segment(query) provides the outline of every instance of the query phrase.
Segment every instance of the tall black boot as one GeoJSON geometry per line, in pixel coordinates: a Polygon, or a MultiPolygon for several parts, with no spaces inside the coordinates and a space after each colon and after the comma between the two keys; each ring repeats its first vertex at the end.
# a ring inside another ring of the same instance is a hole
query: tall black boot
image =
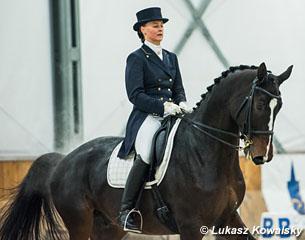
{"type": "Polygon", "coordinates": [[[131,169],[127,179],[124,191],[121,202],[121,207],[118,219],[119,223],[124,229],[126,231],[130,231],[139,233],[141,230],[139,225],[135,223],[135,220],[131,211],[134,207],[138,196],[140,191],[143,186],[148,174],[149,169],[149,165],[144,162],[139,154],[138,154],[131,169]]]}

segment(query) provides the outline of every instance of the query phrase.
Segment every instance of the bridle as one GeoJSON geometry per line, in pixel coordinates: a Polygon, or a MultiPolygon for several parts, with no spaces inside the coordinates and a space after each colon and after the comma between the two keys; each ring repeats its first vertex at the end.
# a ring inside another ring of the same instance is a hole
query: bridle
{"type": "MultiPolygon", "coordinates": [[[[250,92],[245,98],[239,108],[235,116],[236,121],[243,110],[244,110],[246,114],[246,118],[243,124],[242,123],[243,128],[240,135],[232,132],[210,126],[193,120],[188,118],[183,115],[179,115],[178,117],[187,122],[193,127],[212,138],[228,146],[233,148],[238,151],[240,150],[244,150],[250,147],[253,143],[252,138],[253,134],[260,135],[268,135],[272,136],[274,133],[273,128],[270,130],[252,130],[252,121],[251,116],[253,104],[254,95],[256,91],[258,91],[278,100],[281,101],[281,94],[277,95],[273,94],[266,90],[258,86],[259,81],[257,77],[253,80],[250,92]],[[244,140],[244,146],[236,145],[216,136],[210,131],[233,137],[244,140]]],[[[268,75],[265,77],[268,78],[268,75]]]]}
{"type": "Polygon", "coordinates": [[[281,101],[281,95],[275,95],[264,89],[258,86],[259,81],[257,77],[253,80],[250,92],[245,98],[239,108],[235,116],[237,120],[241,112],[245,109],[246,114],[246,118],[243,124],[243,128],[240,134],[236,134],[232,132],[210,126],[193,120],[185,117],[184,114],[177,117],[191,124],[195,128],[201,132],[218,141],[228,146],[233,148],[238,151],[243,150],[250,147],[253,142],[251,138],[253,134],[260,135],[273,135],[274,133],[273,129],[271,130],[253,130],[251,126],[252,126],[251,116],[254,96],[255,92],[259,91],[271,97],[281,101]],[[243,148],[242,146],[233,144],[223,139],[216,136],[207,130],[225,135],[230,136],[244,140],[245,143],[243,148]]]}

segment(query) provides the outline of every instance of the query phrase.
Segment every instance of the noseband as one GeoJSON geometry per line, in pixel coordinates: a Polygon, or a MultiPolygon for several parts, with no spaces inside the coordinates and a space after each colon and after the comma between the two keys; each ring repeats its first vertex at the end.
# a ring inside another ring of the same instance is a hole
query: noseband
{"type": "Polygon", "coordinates": [[[243,124],[243,128],[240,135],[238,134],[217,128],[212,127],[208,125],[198,122],[192,120],[181,115],[178,117],[191,124],[195,128],[201,132],[218,141],[233,148],[238,151],[243,150],[249,147],[253,142],[251,138],[253,134],[260,135],[273,135],[274,133],[273,129],[268,131],[264,130],[252,130],[252,121],[251,116],[253,104],[254,95],[257,90],[269,96],[278,100],[281,100],[281,95],[275,95],[264,89],[258,86],[258,78],[256,77],[253,82],[250,92],[245,98],[240,106],[235,118],[237,120],[241,112],[245,109],[246,113],[246,118],[243,124]],[[216,136],[207,130],[225,135],[230,136],[244,140],[246,146],[242,147],[239,145],[232,144],[225,140],[216,136]]]}

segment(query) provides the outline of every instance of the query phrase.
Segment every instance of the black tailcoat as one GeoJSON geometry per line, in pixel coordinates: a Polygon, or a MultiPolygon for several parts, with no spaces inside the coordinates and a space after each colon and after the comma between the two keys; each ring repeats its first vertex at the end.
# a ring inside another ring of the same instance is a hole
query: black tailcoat
{"type": "Polygon", "coordinates": [[[141,48],[133,52],[128,56],[125,74],[125,81],[128,98],[134,106],[127,123],[125,138],[119,151],[118,157],[124,158],[133,150],[136,137],[138,131],[148,114],[150,114],[163,117],[164,111],[163,103],[166,101],[171,101],[178,104],[182,101],[186,101],[185,93],[178,64],[177,55],[166,50],[162,50],[163,58],[163,62],[153,50],[146,45],[144,43],[141,48]]]}

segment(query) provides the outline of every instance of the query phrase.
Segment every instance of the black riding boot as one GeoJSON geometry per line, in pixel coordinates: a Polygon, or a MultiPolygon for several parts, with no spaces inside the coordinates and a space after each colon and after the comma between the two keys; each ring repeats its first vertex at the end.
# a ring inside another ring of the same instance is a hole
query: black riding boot
{"type": "Polygon", "coordinates": [[[130,231],[139,233],[141,230],[139,224],[136,224],[133,215],[131,211],[134,208],[137,198],[147,176],[149,168],[149,165],[144,162],[139,154],[138,154],[131,169],[127,179],[123,195],[121,202],[121,207],[118,219],[119,223],[124,229],[126,231],[130,231]]]}

